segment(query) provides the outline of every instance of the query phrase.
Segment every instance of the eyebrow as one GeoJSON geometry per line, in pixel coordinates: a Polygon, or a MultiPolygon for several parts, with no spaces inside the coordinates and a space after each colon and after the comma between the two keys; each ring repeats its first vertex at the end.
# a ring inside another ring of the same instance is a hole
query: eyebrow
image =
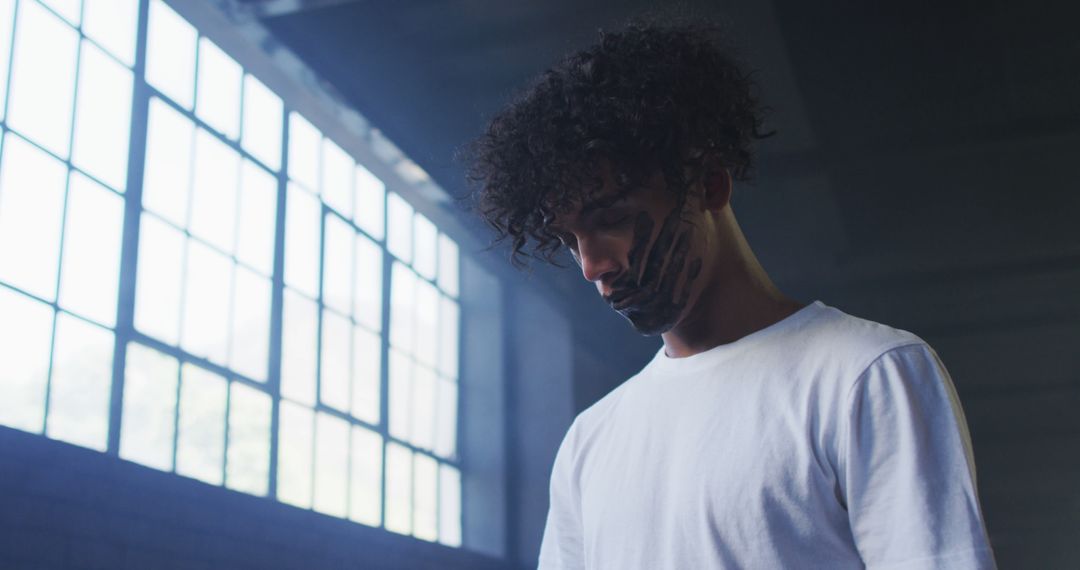
{"type": "Polygon", "coordinates": [[[579,216],[584,216],[596,210],[611,207],[620,202],[625,200],[634,189],[631,185],[621,189],[616,193],[596,199],[584,205],[580,211],[579,216]]]}
{"type": "MultiPolygon", "coordinates": [[[[631,186],[619,189],[616,193],[598,198],[584,205],[578,214],[579,217],[583,217],[596,210],[612,207],[616,204],[628,198],[631,193],[636,189],[631,186]]],[[[547,226],[549,230],[557,234],[566,232],[557,223],[552,223],[547,226]]]]}

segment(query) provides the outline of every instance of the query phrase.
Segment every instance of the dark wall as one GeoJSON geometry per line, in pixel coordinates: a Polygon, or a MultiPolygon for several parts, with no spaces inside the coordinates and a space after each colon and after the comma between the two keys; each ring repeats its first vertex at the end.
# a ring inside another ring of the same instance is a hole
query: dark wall
{"type": "Polygon", "coordinates": [[[1001,568],[1080,568],[1080,512],[1075,508],[1080,469],[1080,327],[1080,239],[1074,220],[1080,215],[1070,157],[1080,154],[1080,136],[1052,136],[933,148],[870,159],[854,159],[851,163],[798,176],[768,176],[764,162],[759,186],[744,189],[736,210],[764,263],[785,291],[805,300],[819,298],[850,313],[912,331],[925,339],[938,351],[955,381],[971,431],[978,473],[978,485],[992,544],[1001,568]],[[845,223],[833,191],[840,184],[863,191],[869,205],[853,212],[862,218],[845,223]]]}
{"type": "Polygon", "coordinates": [[[512,458],[508,457],[508,423],[506,369],[507,330],[502,302],[504,288],[501,282],[470,257],[463,257],[461,279],[463,298],[469,300],[462,314],[462,325],[465,332],[461,340],[463,381],[461,385],[461,437],[463,468],[463,542],[469,548],[496,558],[506,558],[508,554],[508,493],[507,478],[512,458]]]}
{"type": "Polygon", "coordinates": [[[548,486],[555,453],[574,416],[573,399],[574,372],[572,366],[574,340],[569,319],[557,305],[523,287],[507,292],[507,314],[512,330],[510,346],[511,364],[507,371],[507,387],[511,394],[507,411],[512,417],[512,455],[516,468],[511,474],[512,504],[511,514],[513,559],[525,567],[535,567],[548,506],[548,486]]]}

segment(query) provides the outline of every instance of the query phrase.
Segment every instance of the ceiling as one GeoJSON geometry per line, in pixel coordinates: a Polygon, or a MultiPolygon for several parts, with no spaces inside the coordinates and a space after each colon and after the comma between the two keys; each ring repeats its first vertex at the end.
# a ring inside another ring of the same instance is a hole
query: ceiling
{"type": "MultiPolygon", "coordinates": [[[[719,21],[727,26],[747,63],[756,68],[764,101],[774,109],[769,124],[779,134],[761,143],[758,181],[736,197],[736,210],[760,257],[781,284],[808,291],[867,273],[914,270],[960,263],[989,263],[1080,248],[1080,233],[1073,229],[1080,207],[1072,166],[1080,148],[1080,40],[1074,29],[1078,10],[1069,3],[1005,2],[998,0],[881,3],[732,0],[657,3],[634,0],[500,2],[473,0],[387,2],[366,0],[245,0],[263,14],[263,23],[452,194],[467,192],[454,152],[483,129],[484,122],[522,85],[563,54],[593,42],[600,28],[611,29],[644,11],[719,21]]],[[[588,285],[566,272],[554,278],[586,292],[588,285]]]]}

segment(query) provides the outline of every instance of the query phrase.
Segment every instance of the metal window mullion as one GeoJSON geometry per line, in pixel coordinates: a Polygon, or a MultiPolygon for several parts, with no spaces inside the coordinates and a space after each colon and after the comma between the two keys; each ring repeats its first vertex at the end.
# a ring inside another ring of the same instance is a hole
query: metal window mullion
{"type": "MultiPolygon", "coordinates": [[[[319,197],[320,209],[319,234],[318,288],[316,305],[317,311],[316,352],[316,375],[315,390],[312,420],[311,475],[311,509],[315,511],[315,483],[317,478],[316,465],[318,438],[319,438],[317,417],[320,411],[323,361],[322,357],[323,345],[323,330],[325,306],[324,301],[324,286],[323,282],[325,255],[326,217],[329,210],[319,197]]],[[[320,154],[320,172],[321,170],[321,152],[320,154]]]]}
{"type": "MultiPolygon", "coordinates": [[[[175,427],[173,437],[173,471],[177,469],[176,460],[178,449],[182,389],[184,381],[182,368],[188,359],[182,344],[184,336],[186,305],[188,301],[188,288],[186,287],[189,267],[190,246],[193,239],[188,229],[191,223],[194,188],[195,181],[194,177],[196,158],[196,150],[197,130],[193,130],[189,142],[189,163],[188,168],[189,176],[186,196],[187,200],[183,225],[180,229],[183,234],[183,245],[181,257],[181,269],[180,273],[181,289],[178,311],[179,315],[177,342],[177,349],[182,356],[179,360],[176,404],[174,417],[175,427]]],[[[196,71],[198,64],[198,51],[196,46],[196,71]]],[[[196,74],[196,90],[197,88],[197,72],[196,74]]]]}
{"type": "MultiPolygon", "coordinates": [[[[447,299],[457,305],[457,325],[455,330],[457,350],[457,369],[453,371],[455,375],[452,381],[455,387],[455,428],[452,457],[456,459],[455,466],[458,470],[458,510],[459,538],[461,547],[465,545],[466,514],[468,510],[464,508],[466,501],[465,485],[467,458],[462,446],[463,420],[467,406],[462,385],[466,376],[462,370],[465,364],[463,335],[465,318],[460,293],[464,289],[461,285],[461,258],[459,254],[457,260],[458,290],[459,294],[457,298],[446,295],[447,299]]],[[[441,484],[442,478],[440,473],[440,497],[439,508],[442,509],[441,484]]],[[[443,307],[440,302],[440,312],[443,307]]],[[[440,525],[442,519],[440,515],[440,525]]]]}
{"type": "Polygon", "coordinates": [[[149,101],[147,88],[142,75],[146,42],[147,10],[147,0],[141,0],[139,11],[135,65],[132,85],[133,90],[129,140],[128,169],[124,197],[124,218],[122,234],[120,277],[118,284],[117,312],[113,361],[113,371],[107,453],[115,456],[119,455],[122,421],[122,405],[125,379],[127,342],[133,337],[133,325],[136,283],[137,259],[139,239],[141,200],[149,101]]]}
{"type": "Polygon", "coordinates": [[[277,201],[274,237],[274,256],[272,276],[271,323],[267,386],[271,396],[270,459],[268,489],[268,497],[276,499],[279,447],[280,411],[281,393],[281,364],[282,360],[283,324],[284,266],[286,206],[288,156],[287,147],[289,132],[288,111],[282,105],[282,136],[280,170],[276,172],[277,184],[277,201]]]}
{"type": "Polygon", "coordinates": [[[3,106],[3,121],[6,127],[8,116],[8,112],[10,97],[10,90],[15,47],[17,27],[20,3],[15,1],[12,11],[11,30],[11,36],[8,47],[7,68],[4,86],[5,90],[3,106]]]}
{"type": "Polygon", "coordinates": [[[183,370],[184,360],[177,359],[175,401],[173,419],[173,428],[171,454],[171,468],[173,472],[177,472],[177,463],[179,436],[180,418],[179,412],[181,399],[183,378],[183,370]]]}
{"type": "MultiPolygon", "coordinates": [[[[66,226],[72,164],[71,159],[78,102],[82,44],[79,40],[76,46],[76,56],[75,75],[71,108],[71,124],[69,128],[66,159],[59,159],[64,163],[65,175],[61,212],[59,250],[57,254],[57,261],[56,282],[53,291],[54,318],[52,340],[50,350],[50,363],[45,395],[43,433],[47,433],[47,429],[51,396],[53,364],[55,361],[56,331],[59,320],[59,297],[62,280],[63,255],[66,226]]],[[[71,26],[66,19],[61,18],[64,24],[71,26]]],[[[114,334],[114,356],[116,339],[114,334]]],[[[13,36],[15,25],[13,22],[13,36]]],[[[79,30],[75,28],[77,35],[79,30]]]]}
{"type": "MultiPolygon", "coordinates": [[[[354,384],[356,376],[356,363],[357,357],[355,353],[356,341],[356,329],[361,325],[356,320],[356,293],[357,285],[356,281],[357,269],[357,235],[354,225],[353,230],[349,237],[349,310],[348,319],[350,324],[348,353],[349,357],[348,374],[348,414],[351,420],[355,404],[354,384]]],[[[351,483],[352,473],[352,428],[350,424],[349,447],[349,462],[348,475],[350,483],[347,487],[346,500],[351,504],[352,487],[351,483]]],[[[355,165],[350,174],[350,198],[352,205],[353,218],[356,210],[355,197],[355,165]]],[[[352,219],[344,220],[348,225],[352,227],[352,219]]],[[[339,213],[339,219],[345,219],[339,213]]]]}
{"type": "Polygon", "coordinates": [[[225,425],[224,430],[224,441],[221,472],[221,486],[226,488],[228,483],[227,476],[229,440],[230,440],[229,419],[231,411],[232,399],[232,391],[231,389],[232,383],[229,378],[225,378],[226,396],[225,414],[224,421],[225,425]]]}
{"type": "Polygon", "coordinates": [[[53,354],[55,350],[56,340],[56,331],[59,312],[55,303],[51,303],[51,308],[53,309],[49,353],[49,360],[47,368],[47,372],[45,390],[45,397],[43,403],[42,434],[47,435],[49,413],[50,396],[52,384],[52,376],[54,365],[54,361],[53,354]]]}
{"type": "MultiPolygon", "coordinates": [[[[238,251],[239,231],[241,223],[244,155],[238,152],[238,160],[236,164],[236,185],[234,189],[234,206],[233,229],[228,256],[232,264],[232,279],[230,284],[229,315],[227,328],[229,332],[227,340],[226,364],[228,368],[232,368],[234,331],[236,313],[235,300],[236,300],[238,267],[240,263],[238,257],[238,251]]],[[[244,91],[243,80],[244,73],[241,65],[241,82],[239,114],[237,119],[240,124],[238,133],[242,130],[243,96],[244,91]]],[[[219,140],[228,140],[227,136],[219,136],[219,140]]],[[[239,133],[236,139],[239,143],[239,133]]]]}
{"type": "Polygon", "coordinates": [[[234,208],[233,231],[229,256],[231,263],[230,269],[231,273],[227,329],[228,333],[226,341],[227,347],[224,369],[228,372],[225,376],[227,393],[226,397],[222,479],[222,486],[226,485],[227,481],[228,453],[230,436],[229,420],[231,416],[232,396],[231,386],[236,376],[232,369],[235,332],[237,288],[237,280],[240,266],[237,256],[238,238],[241,214],[241,195],[243,184],[243,161],[241,157],[236,166],[237,171],[236,185],[234,189],[234,208]]]}
{"type": "MultiPolygon", "coordinates": [[[[390,348],[391,294],[392,281],[391,276],[394,258],[387,248],[385,241],[377,242],[382,252],[381,314],[380,357],[382,365],[380,369],[380,411],[377,429],[383,440],[383,444],[380,450],[382,471],[380,478],[380,495],[382,499],[379,504],[381,525],[384,529],[386,525],[386,506],[389,499],[387,492],[387,476],[389,472],[386,451],[390,441],[389,426],[389,388],[390,348]]],[[[387,211],[385,197],[382,210],[384,233],[386,235],[387,211]]]]}

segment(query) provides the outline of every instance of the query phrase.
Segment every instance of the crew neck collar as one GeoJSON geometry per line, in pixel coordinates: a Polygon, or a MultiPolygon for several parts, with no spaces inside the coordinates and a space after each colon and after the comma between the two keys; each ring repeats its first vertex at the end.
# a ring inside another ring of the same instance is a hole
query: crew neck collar
{"type": "Polygon", "coordinates": [[[788,316],[772,324],[731,342],[719,345],[700,353],[685,357],[675,358],[667,356],[663,344],[659,349],[656,355],[647,367],[648,371],[664,374],[673,372],[681,374],[714,364],[720,360],[742,353],[783,332],[800,326],[827,306],[819,300],[815,300],[788,316]]]}

